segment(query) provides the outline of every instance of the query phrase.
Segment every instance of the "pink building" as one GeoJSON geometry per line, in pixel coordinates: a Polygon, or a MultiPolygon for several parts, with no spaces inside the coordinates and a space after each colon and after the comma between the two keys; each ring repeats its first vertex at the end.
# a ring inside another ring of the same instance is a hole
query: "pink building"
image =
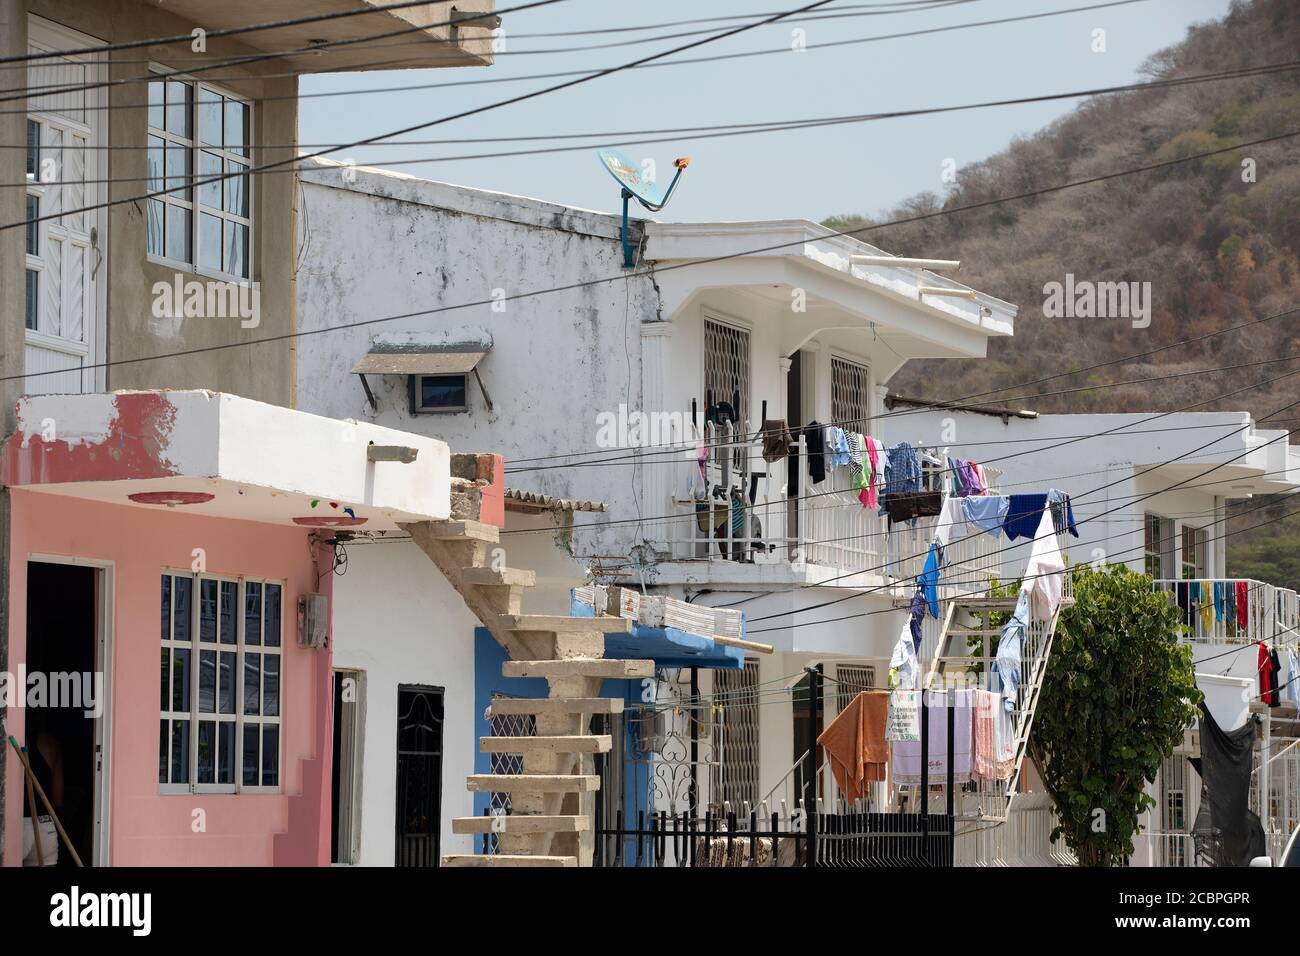
{"type": "MultiPolygon", "coordinates": [[[[449,453],[443,442],[364,423],[337,421],[219,393],[180,391],[34,396],[19,402],[16,429],[0,451],[0,478],[10,494],[8,608],[8,732],[35,751],[40,739],[61,765],[61,820],[87,865],[318,865],[330,862],[331,632],[334,527],[392,530],[404,523],[448,518],[450,505],[449,453]]],[[[25,773],[13,749],[5,747],[3,857],[9,866],[22,864],[25,773]]],[[[391,595],[369,594],[379,623],[391,595]]]]}

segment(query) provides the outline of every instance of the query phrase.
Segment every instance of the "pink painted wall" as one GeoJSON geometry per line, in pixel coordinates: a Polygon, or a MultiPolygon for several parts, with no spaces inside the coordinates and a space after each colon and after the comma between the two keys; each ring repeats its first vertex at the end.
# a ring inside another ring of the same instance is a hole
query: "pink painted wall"
{"type": "MultiPolygon", "coordinates": [[[[25,658],[27,563],[30,554],[52,554],[112,561],[113,623],[110,761],[110,865],[327,865],[330,857],[330,657],[328,649],[310,650],[296,645],[295,609],[299,592],[331,589],[327,556],[312,554],[305,530],[274,525],[194,516],[179,509],[153,509],[100,503],[14,488],[12,492],[9,670],[15,673],[25,658]],[[159,576],[164,568],[189,569],[194,548],[205,548],[208,572],[284,580],[281,793],[160,795],[157,781],[159,718],[159,576]],[[206,812],[206,833],[192,833],[192,811],[200,807],[206,812]],[[325,570],[318,587],[317,562],[325,570]]],[[[22,767],[10,748],[6,748],[5,863],[21,864],[22,767]]],[[[9,710],[9,730],[21,741],[25,738],[23,709],[9,710]]]]}

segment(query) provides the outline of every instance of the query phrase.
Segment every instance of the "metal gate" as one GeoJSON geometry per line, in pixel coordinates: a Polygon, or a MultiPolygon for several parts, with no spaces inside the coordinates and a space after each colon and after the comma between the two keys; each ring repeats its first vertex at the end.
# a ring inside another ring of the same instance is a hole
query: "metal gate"
{"type": "Polygon", "coordinates": [[[401,867],[437,867],[440,855],[441,778],[444,716],[444,688],[419,685],[398,685],[395,865],[401,867]]]}

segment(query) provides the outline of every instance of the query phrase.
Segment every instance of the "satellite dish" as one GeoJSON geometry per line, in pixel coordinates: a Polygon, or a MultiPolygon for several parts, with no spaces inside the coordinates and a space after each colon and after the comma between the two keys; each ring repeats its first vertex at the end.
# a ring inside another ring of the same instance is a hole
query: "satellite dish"
{"type": "Polygon", "coordinates": [[[629,200],[634,199],[645,208],[656,213],[666,206],[682,173],[689,163],[689,157],[679,157],[672,162],[676,172],[666,192],[661,193],[656,183],[646,178],[640,165],[619,150],[611,148],[600,148],[597,153],[601,163],[620,185],[623,204],[620,238],[623,246],[625,268],[634,268],[634,250],[628,238],[628,214],[629,200]]]}

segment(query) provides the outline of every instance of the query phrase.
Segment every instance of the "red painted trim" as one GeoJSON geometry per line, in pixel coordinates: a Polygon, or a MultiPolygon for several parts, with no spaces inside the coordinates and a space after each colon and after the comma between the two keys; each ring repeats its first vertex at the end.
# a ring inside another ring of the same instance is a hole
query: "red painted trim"
{"type": "Polygon", "coordinates": [[[128,495],[129,500],[141,504],[168,505],[167,506],[205,503],[212,500],[216,496],[206,492],[176,491],[156,491],[135,493],[128,495]]]}

